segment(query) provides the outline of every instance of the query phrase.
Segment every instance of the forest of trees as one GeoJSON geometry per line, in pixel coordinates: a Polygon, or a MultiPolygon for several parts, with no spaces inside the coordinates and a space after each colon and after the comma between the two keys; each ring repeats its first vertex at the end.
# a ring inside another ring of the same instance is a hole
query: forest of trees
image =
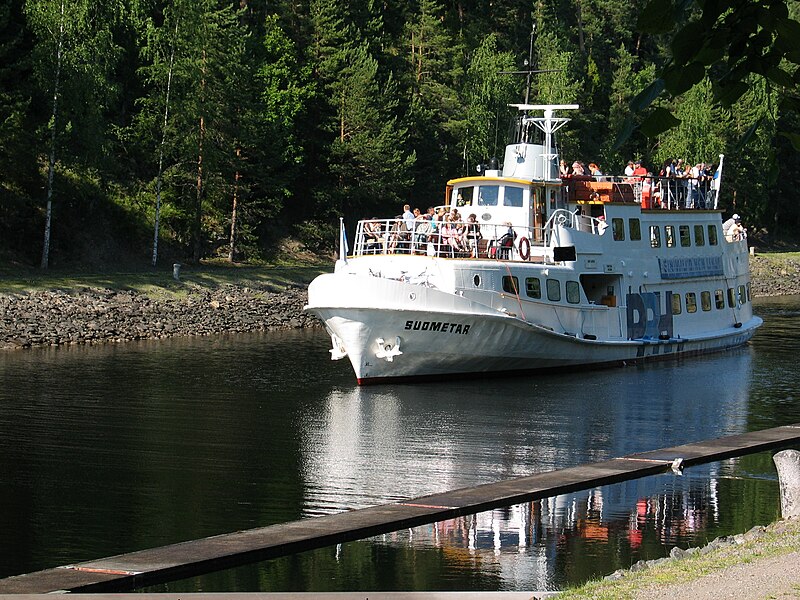
{"type": "Polygon", "coordinates": [[[606,173],[619,173],[628,159],[639,158],[654,169],[669,157],[714,164],[725,153],[723,207],[743,214],[749,227],[777,236],[791,235],[800,228],[798,130],[800,38],[798,3],[787,0],[367,0],[107,0],[0,0],[0,261],[26,265],[101,265],[125,259],[143,264],[214,257],[247,260],[268,256],[278,239],[290,234],[315,251],[333,248],[338,220],[398,213],[405,202],[424,207],[441,202],[445,179],[470,173],[490,156],[502,156],[509,116],[507,104],[525,99],[526,76],[502,71],[544,70],[532,78],[531,103],[579,103],[559,141],[563,158],[597,162],[606,173]]]}

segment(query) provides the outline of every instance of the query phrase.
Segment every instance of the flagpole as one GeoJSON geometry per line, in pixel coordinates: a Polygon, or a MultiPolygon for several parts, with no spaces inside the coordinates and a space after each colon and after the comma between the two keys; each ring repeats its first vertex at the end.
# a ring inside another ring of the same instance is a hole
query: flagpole
{"type": "Polygon", "coordinates": [[[347,262],[348,247],[345,230],[343,217],[340,217],[340,225],[339,248],[339,261],[347,262]]]}
{"type": "Polygon", "coordinates": [[[724,158],[724,154],[720,154],[719,157],[720,160],[719,165],[714,175],[714,179],[716,180],[715,188],[714,209],[718,209],[718,203],[721,185],[722,177],[722,173],[724,158]]]}

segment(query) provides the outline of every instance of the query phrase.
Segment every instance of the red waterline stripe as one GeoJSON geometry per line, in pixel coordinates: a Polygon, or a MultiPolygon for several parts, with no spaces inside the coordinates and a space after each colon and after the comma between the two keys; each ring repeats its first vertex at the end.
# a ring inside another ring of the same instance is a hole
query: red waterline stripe
{"type": "Polygon", "coordinates": [[[458,507],[446,506],[430,505],[426,504],[406,503],[396,503],[397,505],[423,508],[442,509],[454,509],[458,507]]]}
{"type": "Polygon", "coordinates": [[[143,572],[114,569],[109,569],[93,567],[86,567],[75,565],[67,565],[59,568],[74,570],[82,572],[115,575],[124,575],[133,576],[141,574],[143,572]]]}

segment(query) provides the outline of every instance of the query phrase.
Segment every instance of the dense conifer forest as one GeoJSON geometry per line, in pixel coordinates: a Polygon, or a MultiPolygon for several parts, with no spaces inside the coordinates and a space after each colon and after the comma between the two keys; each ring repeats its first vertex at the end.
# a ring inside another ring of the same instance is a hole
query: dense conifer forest
{"type": "Polygon", "coordinates": [[[715,164],[725,155],[722,207],[743,214],[749,227],[777,237],[791,235],[800,227],[798,128],[800,41],[799,4],[791,0],[329,0],[105,0],[3,0],[0,4],[0,264],[102,266],[123,261],[138,263],[220,257],[239,261],[268,257],[279,239],[290,234],[314,251],[332,249],[339,220],[398,213],[405,202],[421,207],[441,203],[445,179],[474,172],[476,165],[503,152],[510,114],[507,104],[525,100],[528,69],[543,71],[531,76],[529,102],[580,104],[559,142],[562,158],[598,163],[606,174],[620,173],[628,159],[639,158],[655,174],[667,158],[715,164]]]}

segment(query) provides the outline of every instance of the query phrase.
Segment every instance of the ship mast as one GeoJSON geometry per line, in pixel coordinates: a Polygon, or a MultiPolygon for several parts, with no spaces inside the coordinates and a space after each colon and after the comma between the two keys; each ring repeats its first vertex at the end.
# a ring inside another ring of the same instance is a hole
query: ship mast
{"type": "Polygon", "coordinates": [[[553,144],[553,134],[572,119],[565,117],[555,116],[555,111],[572,110],[578,110],[580,106],[575,104],[567,105],[546,105],[513,104],[509,105],[523,112],[532,111],[543,111],[544,117],[523,117],[524,121],[532,123],[545,134],[544,151],[542,155],[543,165],[542,173],[547,180],[555,180],[560,177],[552,172],[555,166],[555,160],[558,156],[553,144]]]}

